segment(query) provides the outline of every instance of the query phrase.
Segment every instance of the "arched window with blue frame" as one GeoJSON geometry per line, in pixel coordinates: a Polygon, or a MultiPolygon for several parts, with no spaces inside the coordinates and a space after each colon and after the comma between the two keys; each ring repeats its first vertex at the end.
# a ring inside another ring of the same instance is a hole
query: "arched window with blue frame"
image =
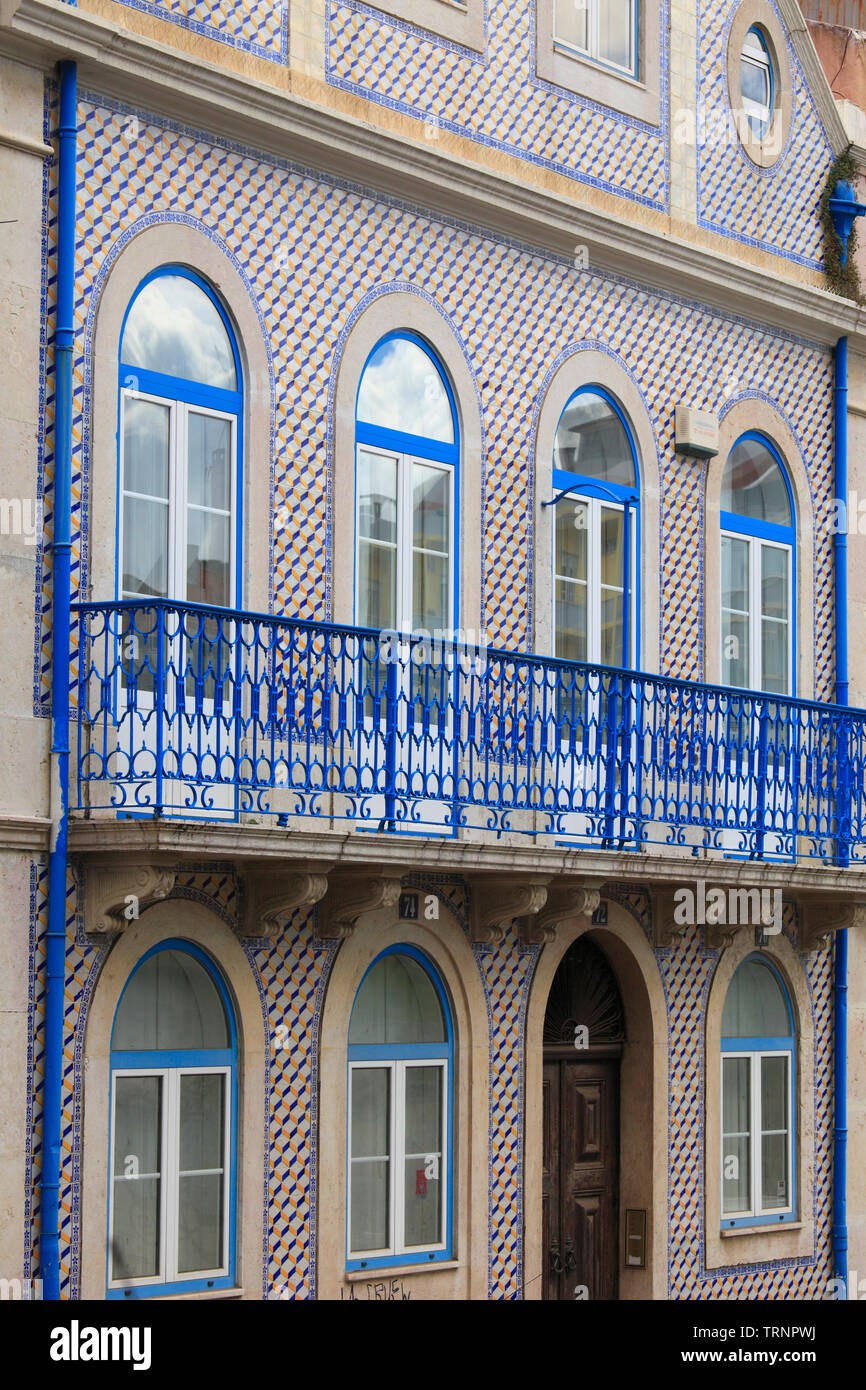
{"type": "Polygon", "coordinates": [[[112,1030],[107,1295],[112,1299],[231,1287],[235,1278],[235,1212],[238,1078],[238,1038],[234,1011],[223,977],[204,952],[188,941],[170,938],[146,953],[128,979],[117,1008],[112,1030]]]}
{"type": "Polygon", "coordinates": [[[778,1224],[796,1219],[796,1151],[795,1134],[796,1038],[794,1014],[787,988],[777,968],[765,954],[753,953],[740,965],[728,987],[723,1011],[721,1045],[722,1148],[721,1213],[723,1227],[778,1224]]]}
{"type": "Polygon", "coordinates": [[[240,606],[242,568],[238,551],[241,536],[240,469],[243,403],[241,358],[226,310],[204,279],[183,266],[164,266],[146,277],[138,287],[124,317],[119,354],[119,491],[117,589],[119,599],[155,597],[227,607],[240,606]]]}
{"type": "Polygon", "coordinates": [[[622,667],[634,667],[638,648],[637,554],[639,541],[639,487],[637,453],[629,421],[617,401],[604,389],[594,384],[577,390],[568,401],[558,422],[554,450],[553,485],[555,494],[554,603],[555,656],[569,660],[622,667]]]}
{"type": "Polygon", "coordinates": [[[350,1269],[413,1263],[432,1263],[450,1258],[452,1242],[454,1037],[451,1010],[441,978],[429,959],[414,947],[403,944],[388,948],[369,966],[356,995],[349,1028],[348,1077],[347,1263],[350,1269]]]}
{"type": "Polygon", "coordinates": [[[453,391],[441,363],[426,342],[416,334],[404,330],[386,335],[369,355],[359,382],[356,409],[356,498],[355,613],[357,624],[379,631],[449,633],[454,629],[457,597],[456,515],[460,445],[458,415],[453,391]]]}
{"type": "Polygon", "coordinates": [[[782,459],[770,441],[758,432],[747,432],[738,439],[727,459],[722,481],[721,504],[721,669],[728,685],[779,695],[793,695],[795,664],[793,614],[795,610],[794,542],[795,538],[793,494],[782,459]]]}

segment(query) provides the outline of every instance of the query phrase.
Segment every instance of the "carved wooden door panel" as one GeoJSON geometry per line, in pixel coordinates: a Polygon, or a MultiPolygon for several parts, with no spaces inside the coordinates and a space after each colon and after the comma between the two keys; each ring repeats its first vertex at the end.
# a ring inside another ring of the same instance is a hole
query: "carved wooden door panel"
{"type": "Polygon", "coordinates": [[[544,1143],[543,1184],[544,1298],[574,1301],[576,1286],[585,1286],[591,1301],[615,1299],[617,1295],[618,1205],[618,1134],[619,1128],[618,1061],[605,1059],[576,1061],[562,1060],[544,1062],[544,1143]]]}

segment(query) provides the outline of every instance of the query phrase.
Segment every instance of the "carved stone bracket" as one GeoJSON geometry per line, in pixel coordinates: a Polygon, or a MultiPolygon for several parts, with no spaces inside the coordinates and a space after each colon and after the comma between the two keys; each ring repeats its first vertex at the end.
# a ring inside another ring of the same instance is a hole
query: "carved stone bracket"
{"type": "Polygon", "coordinates": [[[393,875],[366,874],[362,875],[347,875],[331,883],[319,912],[317,933],[320,938],[342,940],[350,935],[362,913],[395,906],[398,902],[402,886],[401,878],[393,875]]]}
{"type": "Polygon", "coordinates": [[[547,897],[547,880],[523,882],[512,880],[505,881],[491,877],[477,880],[472,885],[470,924],[470,938],[474,944],[488,944],[500,941],[509,922],[516,918],[534,916],[544,907],[547,897]]]}
{"type": "Polygon", "coordinates": [[[139,917],[146,908],[156,902],[167,898],[173,889],[176,877],[176,868],[142,861],[114,861],[110,863],[88,863],[85,871],[84,890],[84,914],[85,932],[114,936],[139,917]]]}
{"type": "Polygon", "coordinates": [[[801,898],[798,905],[799,919],[799,949],[805,953],[811,953],[823,948],[834,932],[866,924],[866,903],[833,900],[830,893],[812,898],[801,898]]]}
{"type": "Polygon", "coordinates": [[[703,927],[705,949],[710,950],[723,950],[732,945],[739,931],[744,929],[742,924],[734,923],[715,923],[707,922],[703,927]]]}
{"type": "Polygon", "coordinates": [[[550,886],[544,905],[535,915],[522,918],[520,926],[522,940],[527,945],[541,945],[554,941],[557,928],[570,925],[585,916],[592,916],[599,904],[602,880],[587,880],[568,881],[550,886]]]}
{"type": "Polygon", "coordinates": [[[685,934],[689,928],[687,923],[679,923],[674,919],[675,903],[675,889],[668,884],[650,888],[652,916],[652,929],[653,945],[657,948],[668,948],[674,946],[685,934]]]}
{"type": "Polygon", "coordinates": [[[241,930],[243,936],[257,938],[265,937],[272,938],[276,935],[280,921],[297,909],[314,905],[323,898],[328,888],[327,870],[315,872],[288,872],[284,870],[263,869],[246,873],[244,877],[244,909],[241,930]]]}

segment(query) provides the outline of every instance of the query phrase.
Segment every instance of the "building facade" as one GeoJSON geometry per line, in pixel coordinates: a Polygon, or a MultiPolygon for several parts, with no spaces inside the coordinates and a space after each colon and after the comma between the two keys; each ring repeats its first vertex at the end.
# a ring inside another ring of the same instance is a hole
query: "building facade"
{"type": "Polygon", "coordinates": [[[866,665],[856,637],[864,574],[856,527],[834,525],[847,426],[847,482],[856,494],[866,403],[866,341],[858,305],[828,288],[823,193],[850,140],[793,0],[596,4],[215,0],[189,6],[113,0],[2,0],[0,26],[5,446],[2,862],[5,913],[2,1269],[69,1299],[188,1297],[292,1299],[822,1299],[866,1260],[864,1085],[866,665]]]}

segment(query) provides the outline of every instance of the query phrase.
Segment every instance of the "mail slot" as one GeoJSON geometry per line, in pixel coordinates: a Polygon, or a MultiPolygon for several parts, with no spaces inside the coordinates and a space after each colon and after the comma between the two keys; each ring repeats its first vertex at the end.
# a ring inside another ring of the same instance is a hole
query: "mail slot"
{"type": "Polygon", "coordinates": [[[625,1225],[625,1267],[640,1268],[646,1268],[646,1209],[627,1209],[625,1225]]]}

